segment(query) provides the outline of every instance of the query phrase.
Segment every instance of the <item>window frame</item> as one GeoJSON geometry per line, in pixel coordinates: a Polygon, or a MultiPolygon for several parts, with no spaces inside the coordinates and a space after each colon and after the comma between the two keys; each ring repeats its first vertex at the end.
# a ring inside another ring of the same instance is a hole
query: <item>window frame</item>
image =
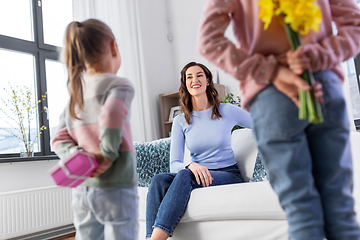
{"type": "MultiPolygon", "coordinates": [[[[354,63],[356,72],[356,76],[358,87],[359,92],[358,92],[360,95],[360,78],[359,80],[360,74],[360,54],[358,54],[354,59],[354,63]]],[[[354,119],[355,126],[357,130],[360,130],[360,119],[354,119]]]]}
{"type": "MultiPolygon", "coordinates": [[[[42,11],[42,0],[31,0],[31,6],[33,25],[33,41],[25,40],[3,35],[0,34],[0,48],[7,50],[11,50],[25,53],[33,55],[35,60],[35,67],[34,71],[35,75],[37,99],[41,99],[41,95],[47,92],[46,79],[46,73],[45,62],[47,59],[59,61],[60,52],[62,48],[44,43],[44,42],[42,11]]],[[[55,153],[51,151],[50,142],[50,133],[49,122],[47,118],[47,114],[39,114],[39,118],[38,122],[39,126],[45,126],[47,129],[39,137],[40,145],[40,150],[34,154],[34,157],[21,158],[18,153],[0,154],[0,163],[34,161],[48,160],[53,159],[58,159],[58,157],[55,153]]],[[[39,103],[38,114],[43,109],[48,107],[47,98],[39,103]]]]}
{"type": "MultiPolygon", "coordinates": [[[[360,96],[360,78],[359,80],[360,74],[360,54],[357,55],[357,56],[353,58],[355,67],[356,77],[358,86],[359,94],[360,96]]],[[[354,117],[354,122],[356,129],[356,130],[360,130],[360,119],[355,119],[354,117]]],[[[356,0],[357,3],[360,8],[360,0],[356,0]]]]}

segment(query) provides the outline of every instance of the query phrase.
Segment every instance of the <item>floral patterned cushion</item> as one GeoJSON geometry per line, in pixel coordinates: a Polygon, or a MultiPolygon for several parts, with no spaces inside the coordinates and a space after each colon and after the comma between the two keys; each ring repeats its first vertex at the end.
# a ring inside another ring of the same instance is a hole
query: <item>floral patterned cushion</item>
{"type": "Polygon", "coordinates": [[[266,181],[268,180],[268,176],[265,168],[262,162],[262,160],[259,153],[258,152],[256,159],[254,170],[253,174],[249,182],[255,182],[266,181]]]}
{"type": "Polygon", "coordinates": [[[148,187],[150,184],[152,178],[155,174],[168,172],[170,171],[169,167],[170,151],[170,138],[165,138],[157,140],[150,142],[134,142],[134,146],[136,151],[137,166],[138,178],[139,176],[138,185],[140,187],[148,187]]]}

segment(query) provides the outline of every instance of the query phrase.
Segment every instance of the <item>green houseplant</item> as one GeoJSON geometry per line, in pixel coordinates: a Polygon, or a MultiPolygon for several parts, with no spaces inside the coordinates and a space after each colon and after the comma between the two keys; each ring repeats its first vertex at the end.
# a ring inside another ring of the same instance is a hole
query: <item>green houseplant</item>
{"type": "Polygon", "coordinates": [[[36,102],[35,103],[34,98],[33,87],[23,86],[21,87],[17,86],[13,86],[9,83],[7,88],[3,88],[3,92],[0,96],[0,108],[1,118],[10,128],[1,128],[12,135],[17,138],[22,146],[23,151],[22,153],[20,149],[20,157],[33,157],[33,147],[34,143],[46,128],[45,126],[42,126],[37,129],[35,136],[31,135],[32,126],[32,122],[43,110],[39,112],[38,108],[41,101],[45,100],[46,94],[41,96],[41,99],[36,102]],[[14,131],[11,129],[17,129],[14,131]]]}

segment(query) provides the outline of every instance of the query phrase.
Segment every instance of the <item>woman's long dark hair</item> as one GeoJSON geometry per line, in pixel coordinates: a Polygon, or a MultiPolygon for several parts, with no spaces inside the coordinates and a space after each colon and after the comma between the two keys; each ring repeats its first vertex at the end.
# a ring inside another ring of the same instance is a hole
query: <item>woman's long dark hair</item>
{"type": "Polygon", "coordinates": [[[211,71],[205,66],[202,63],[191,62],[185,65],[181,71],[181,84],[179,88],[179,92],[181,101],[181,112],[184,112],[186,122],[190,125],[192,116],[191,115],[193,108],[192,101],[192,97],[188,91],[186,85],[186,72],[189,68],[194,66],[198,66],[202,68],[205,74],[207,80],[209,84],[206,89],[206,93],[208,100],[212,107],[211,119],[214,119],[214,115],[218,119],[222,117],[219,111],[220,102],[218,98],[218,93],[214,85],[211,71]]]}

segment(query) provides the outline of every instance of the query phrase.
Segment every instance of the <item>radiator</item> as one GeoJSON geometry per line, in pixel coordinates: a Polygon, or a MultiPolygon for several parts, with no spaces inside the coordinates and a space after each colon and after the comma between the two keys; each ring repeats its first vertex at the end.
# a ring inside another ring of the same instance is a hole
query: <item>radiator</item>
{"type": "Polygon", "coordinates": [[[73,222],[73,216],[71,208],[71,189],[54,186],[46,187],[10,192],[4,193],[0,193],[0,239],[5,239],[12,238],[45,230],[70,224],[73,222]]]}

